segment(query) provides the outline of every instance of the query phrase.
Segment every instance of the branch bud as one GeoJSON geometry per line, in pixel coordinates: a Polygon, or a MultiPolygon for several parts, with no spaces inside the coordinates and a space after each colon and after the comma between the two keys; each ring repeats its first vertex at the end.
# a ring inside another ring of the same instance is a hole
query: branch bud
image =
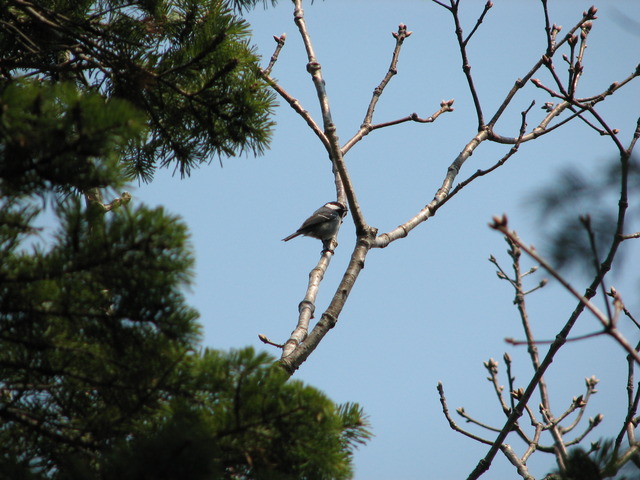
{"type": "Polygon", "coordinates": [[[492,358],[485,362],[483,362],[483,364],[487,370],[488,370],[492,373],[497,373],[498,367],[498,362],[496,361],[492,358]]]}
{"type": "Polygon", "coordinates": [[[442,100],[440,104],[441,109],[445,110],[446,111],[451,111],[453,110],[452,106],[455,100],[453,99],[449,99],[451,100],[442,100]]]}
{"type": "Polygon", "coordinates": [[[591,225],[591,219],[589,214],[585,214],[587,215],[581,215],[579,216],[579,220],[585,228],[589,229],[591,225]]]}
{"type": "Polygon", "coordinates": [[[598,18],[594,15],[597,13],[597,9],[595,6],[591,6],[587,12],[583,12],[583,16],[590,19],[596,19],[598,18]]]}
{"type": "Polygon", "coordinates": [[[518,400],[524,396],[524,389],[521,387],[511,392],[511,395],[513,398],[518,400]]]}
{"type": "Polygon", "coordinates": [[[400,25],[399,23],[398,31],[396,32],[392,32],[392,36],[397,39],[399,39],[397,38],[403,39],[410,36],[413,32],[409,31],[407,31],[407,27],[405,24],[401,23],[400,25]]]}
{"type": "Polygon", "coordinates": [[[583,407],[587,404],[585,403],[583,395],[581,395],[577,397],[573,397],[572,402],[574,407],[583,407]]]}
{"type": "Polygon", "coordinates": [[[321,69],[320,63],[316,62],[309,62],[307,65],[306,70],[307,68],[308,73],[313,74],[321,69]]]}
{"type": "Polygon", "coordinates": [[[496,229],[506,228],[508,222],[506,214],[503,214],[501,217],[495,216],[492,217],[493,223],[489,225],[491,228],[496,229]]]}
{"type": "Polygon", "coordinates": [[[598,384],[599,380],[593,374],[593,376],[586,378],[585,377],[585,381],[587,388],[592,389],[598,384]]]}

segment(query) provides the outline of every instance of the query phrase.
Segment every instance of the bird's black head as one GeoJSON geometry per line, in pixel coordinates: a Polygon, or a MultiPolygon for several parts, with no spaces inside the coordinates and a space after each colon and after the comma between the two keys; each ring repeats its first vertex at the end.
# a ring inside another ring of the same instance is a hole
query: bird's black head
{"type": "Polygon", "coordinates": [[[325,203],[325,207],[335,211],[342,217],[343,217],[347,214],[348,210],[348,208],[343,204],[340,202],[334,201],[326,204],[325,203]]]}

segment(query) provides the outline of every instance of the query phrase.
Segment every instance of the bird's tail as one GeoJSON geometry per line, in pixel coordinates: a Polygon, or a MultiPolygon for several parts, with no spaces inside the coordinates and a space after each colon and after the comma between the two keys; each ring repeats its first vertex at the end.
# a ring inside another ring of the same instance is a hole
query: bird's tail
{"type": "Polygon", "coordinates": [[[296,232],[282,239],[282,241],[288,241],[302,234],[302,232],[296,232]]]}

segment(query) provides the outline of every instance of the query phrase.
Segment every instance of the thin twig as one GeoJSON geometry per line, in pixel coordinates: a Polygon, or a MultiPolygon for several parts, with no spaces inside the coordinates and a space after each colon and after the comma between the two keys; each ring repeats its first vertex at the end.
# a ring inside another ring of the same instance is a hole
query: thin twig
{"type": "Polygon", "coordinates": [[[390,81],[397,73],[397,66],[401,49],[405,39],[409,37],[413,32],[408,31],[406,25],[401,23],[398,28],[398,32],[393,32],[392,34],[396,41],[396,44],[392,55],[392,59],[388,70],[385,76],[377,87],[374,89],[373,94],[363,121],[363,125],[369,125],[371,123],[376,105],[385,88],[390,81]]]}
{"type": "Polygon", "coordinates": [[[468,415],[464,409],[465,408],[459,407],[461,408],[456,409],[456,412],[468,422],[476,425],[487,430],[495,432],[499,432],[499,429],[497,429],[481,422],[468,415]]]}
{"type": "MultiPolygon", "coordinates": [[[[449,10],[452,14],[455,26],[455,32],[458,43],[462,61],[462,69],[468,84],[469,90],[472,96],[475,108],[478,124],[478,130],[481,130],[485,125],[482,109],[480,101],[471,72],[471,66],[468,58],[465,39],[463,37],[463,31],[458,11],[458,3],[451,0],[451,7],[449,10]]],[[[484,15],[488,9],[485,4],[485,10],[482,15],[484,15]]],[[[468,38],[472,37],[470,34],[468,38]]]]}
{"type": "Polygon", "coordinates": [[[269,76],[271,72],[285,43],[286,39],[286,35],[284,32],[280,37],[274,36],[273,37],[277,44],[274,52],[270,59],[270,61],[266,69],[264,69],[264,73],[269,76]]]}
{"type": "Polygon", "coordinates": [[[465,47],[471,38],[477,30],[482,23],[484,19],[484,18],[488,12],[493,6],[493,4],[491,0],[490,0],[485,4],[484,9],[480,16],[478,18],[475,25],[463,43],[465,47]]]}
{"type": "Polygon", "coordinates": [[[325,134],[315,121],[309,112],[303,108],[299,101],[290,95],[271,77],[264,70],[259,70],[259,72],[263,78],[291,107],[291,108],[303,118],[307,124],[320,140],[327,151],[330,152],[330,147],[329,142],[325,134]]]}
{"type": "Polygon", "coordinates": [[[417,113],[413,113],[405,117],[392,121],[376,124],[362,125],[358,131],[342,148],[343,155],[347,153],[355,144],[364,138],[369,133],[374,130],[396,125],[410,121],[418,123],[432,123],[442,114],[446,112],[450,112],[454,110],[452,106],[455,100],[451,99],[451,100],[442,101],[440,105],[440,109],[430,116],[425,118],[419,117],[417,113]]]}
{"type": "Polygon", "coordinates": [[[484,444],[491,445],[493,442],[473,434],[459,427],[451,417],[447,406],[446,399],[442,382],[438,382],[437,389],[439,393],[440,401],[442,406],[443,412],[450,426],[453,430],[462,434],[472,439],[484,444]]]}
{"type": "MultiPolygon", "coordinates": [[[[580,221],[587,233],[588,237],[596,273],[599,270],[601,263],[598,252],[596,242],[595,235],[591,227],[591,220],[589,215],[580,216],[580,221]]],[[[600,283],[600,286],[604,300],[604,302],[607,312],[607,316],[611,325],[613,322],[613,318],[611,310],[611,307],[607,298],[607,290],[603,278],[600,283]]]]}

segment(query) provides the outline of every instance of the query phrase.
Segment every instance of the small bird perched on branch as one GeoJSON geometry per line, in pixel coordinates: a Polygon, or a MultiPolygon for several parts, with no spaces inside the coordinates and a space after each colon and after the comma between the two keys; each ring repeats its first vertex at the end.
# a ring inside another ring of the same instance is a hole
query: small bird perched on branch
{"type": "Polygon", "coordinates": [[[335,236],[342,221],[348,210],[346,206],[339,202],[334,201],[327,203],[323,206],[315,211],[310,217],[306,219],[297,231],[282,240],[286,242],[300,235],[320,239],[323,243],[324,250],[331,250],[330,240],[335,236]]]}

